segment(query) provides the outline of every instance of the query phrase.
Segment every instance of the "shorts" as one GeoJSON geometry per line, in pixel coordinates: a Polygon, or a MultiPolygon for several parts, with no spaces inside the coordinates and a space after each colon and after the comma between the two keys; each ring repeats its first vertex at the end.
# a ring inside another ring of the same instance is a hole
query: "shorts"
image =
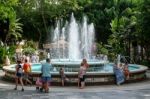
{"type": "Polygon", "coordinates": [[[17,71],[16,75],[19,79],[20,78],[23,76],[23,73],[18,73],[17,71]]]}
{"type": "Polygon", "coordinates": [[[80,78],[80,82],[84,82],[85,80],[85,75],[82,76],[84,77],[80,78]]]}
{"type": "Polygon", "coordinates": [[[42,77],[42,82],[45,83],[50,81],[51,79],[51,77],[42,77]]]}

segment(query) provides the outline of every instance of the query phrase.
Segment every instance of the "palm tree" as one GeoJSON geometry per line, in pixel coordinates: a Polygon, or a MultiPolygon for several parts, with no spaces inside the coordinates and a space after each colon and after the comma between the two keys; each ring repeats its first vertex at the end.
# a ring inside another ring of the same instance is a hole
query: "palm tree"
{"type": "Polygon", "coordinates": [[[12,40],[13,38],[15,41],[22,37],[21,33],[23,32],[22,28],[22,24],[20,22],[19,24],[19,19],[12,19],[10,25],[9,26],[9,30],[7,35],[6,36],[5,43],[7,43],[8,39],[12,40]]]}

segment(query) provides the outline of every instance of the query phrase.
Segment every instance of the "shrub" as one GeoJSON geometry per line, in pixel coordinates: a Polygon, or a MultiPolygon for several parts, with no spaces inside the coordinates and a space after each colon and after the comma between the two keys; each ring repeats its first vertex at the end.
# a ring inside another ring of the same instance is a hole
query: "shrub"
{"type": "Polygon", "coordinates": [[[30,54],[30,55],[35,53],[36,50],[34,48],[28,47],[26,48],[25,49],[24,47],[23,52],[25,55],[30,54]]]}

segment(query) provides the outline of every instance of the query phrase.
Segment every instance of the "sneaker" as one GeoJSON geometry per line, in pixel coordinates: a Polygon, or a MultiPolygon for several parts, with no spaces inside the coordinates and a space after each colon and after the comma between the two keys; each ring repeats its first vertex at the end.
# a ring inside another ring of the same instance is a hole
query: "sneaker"
{"type": "Polygon", "coordinates": [[[24,89],[23,87],[21,91],[24,91],[24,89]]]}

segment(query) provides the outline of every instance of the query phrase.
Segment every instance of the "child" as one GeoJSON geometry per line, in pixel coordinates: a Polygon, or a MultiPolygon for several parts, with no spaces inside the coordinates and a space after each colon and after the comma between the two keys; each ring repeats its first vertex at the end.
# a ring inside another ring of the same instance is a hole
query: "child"
{"type": "Polygon", "coordinates": [[[124,74],[126,78],[127,81],[129,78],[130,73],[128,67],[128,63],[125,63],[124,68],[124,74]]]}
{"type": "MultiPolygon", "coordinates": [[[[36,90],[38,90],[43,91],[42,85],[43,87],[42,77],[41,79],[42,74],[40,74],[40,75],[36,80],[36,90]]],[[[49,82],[49,87],[51,84],[51,82],[49,82]]]]}
{"type": "Polygon", "coordinates": [[[64,82],[69,80],[68,79],[67,77],[66,79],[66,75],[64,73],[64,68],[61,67],[59,71],[59,72],[61,79],[62,86],[64,86],[64,82]]]}
{"type": "Polygon", "coordinates": [[[37,90],[41,89],[39,88],[42,87],[42,81],[41,77],[38,77],[36,81],[36,90],[37,90]]]}
{"type": "Polygon", "coordinates": [[[80,68],[80,69],[78,73],[78,86],[81,90],[82,89],[85,87],[85,80],[86,68],[82,62],[80,68]]]}

